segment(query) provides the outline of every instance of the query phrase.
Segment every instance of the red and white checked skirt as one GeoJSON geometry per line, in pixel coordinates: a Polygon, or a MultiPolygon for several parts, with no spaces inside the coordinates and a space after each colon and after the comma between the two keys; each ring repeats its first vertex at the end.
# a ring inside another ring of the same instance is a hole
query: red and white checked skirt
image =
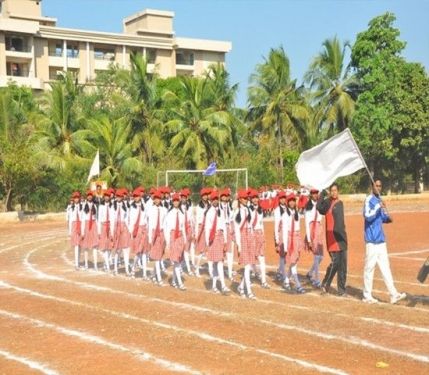
{"type": "Polygon", "coordinates": [[[98,246],[98,237],[96,225],[95,221],[92,222],[91,230],[90,227],[90,223],[89,221],[85,221],[85,228],[84,237],[82,241],[81,247],[84,249],[90,249],[97,248],[98,246]]]}
{"type": "Polygon", "coordinates": [[[300,232],[295,231],[294,233],[293,231],[293,248],[292,250],[290,245],[291,241],[291,232],[288,232],[288,237],[289,235],[288,242],[288,250],[286,256],[286,262],[289,264],[294,264],[298,262],[300,255],[300,253],[303,248],[303,242],[301,237],[300,232]]]}
{"type": "Polygon", "coordinates": [[[244,229],[239,233],[241,234],[240,238],[241,242],[240,245],[241,251],[239,257],[239,264],[244,265],[252,265],[256,264],[256,249],[255,244],[251,239],[250,234],[250,230],[248,229],[244,229]]]}
{"type": "Polygon", "coordinates": [[[179,263],[183,260],[183,256],[185,245],[184,236],[180,233],[179,238],[175,238],[175,230],[170,231],[170,245],[169,252],[170,250],[169,258],[171,262],[179,262],[179,263]]]}
{"type": "Polygon", "coordinates": [[[101,234],[100,233],[99,245],[99,249],[104,251],[105,250],[110,250],[112,245],[111,237],[110,232],[110,224],[105,222],[106,223],[102,223],[101,234]]]}
{"type": "Polygon", "coordinates": [[[135,238],[133,233],[130,234],[130,246],[132,254],[134,254],[134,255],[142,251],[140,246],[141,244],[141,239],[143,234],[142,231],[142,227],[140,226],[139,225],[135,238]]]}
{"type": "Polygon", "coordinates": [[[233,226],[234,225],[230,224],[226,226],[227,230],[227,235],[226,250],[227,252],[231,252],[233,251],[232,242],[234,238],[234,233],[233,226]]]}
{"type": "Polygon", "coordinates": [[[142,253],[147,253],[148,251],[148,235],[147,226],[145,225],[141,226],[140,225],[141,234],[139,246],[140,251],[144,252],[142,253]]]}
{"type": "Polygon", "coordinates": [[[74,246],[80,246],[82,241],[81,240],[81,222],[74,221],[72,222],[71,235],[71,239],[70,237],[71,245],[74,246]]]}
{"type": "Polygon", "coordinates": [[[113,245],[113,250],[119,250],[130,247],[130,234],[126,225],[125,222],[118,222],[114,232],[113,245]]]}
{"type": "Polygon", "coordinates": [[[255,253],[256,257],[261,256],[265,256],[265,238],[264,233],[262,229],[256,229],[258,230],[254,230],[251,234],[251,239],[255,244],[255,253]]]}
{"type": "Polygon", "coordinates": [[[157,237],[155,238],[155,229],[153,229],[152,235],[152,239],[156,239],[155,240],[151,248],[150,253],[150,258],[153,260],[157,261],[162,259],[164,253],[165,245],[164,232],[161,230],[157,237]]]}
{"type": "Polygon", "coordinates": [[[189,224],[187,229],[186,230],[186,236],[187,240],[185,244],[185,251],[189,251],[191,244],[193,240],[192,241],[193,234],[193,230],[191,225],[189,224]]]}
{"type": "Polygon", "coordinates": [[[312,238],[311,239],[312,251],[314,255],[323,255],[323,251],[324,245],[323,246],[324,232],[323,226],[320,222],[314,221],[310,223],[310,233],[314,233],[314,237],[312,238]]]}
{"type": "Polygon", "coordinates": [[[210,261],[216,262],[223,261],[224,257],[224,238],[223,231],[219,230],[215,232],[215,238],[214,238],[212,243],[211,244],[208,248],[207,255],[207,260],[210,261]]]}
{"type": "Polygon", "coordinates": [[[200,254],[203,253],[206,247],[204,230],[202,230],[202,224],[200,224],[198,225],[198,229],[196,232],[196,252],[200,254]]]}

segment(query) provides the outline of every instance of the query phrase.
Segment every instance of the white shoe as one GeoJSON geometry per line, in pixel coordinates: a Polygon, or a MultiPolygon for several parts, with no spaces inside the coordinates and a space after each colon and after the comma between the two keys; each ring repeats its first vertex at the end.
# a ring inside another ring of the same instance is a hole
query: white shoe
{"type": "Polygon", "coordinates": [[[378,300],[372,297],[368,298],[364,298],[363,297],[362,302],[369,304],[377,304],[378,302],[378,300]]]}
{"type": "Polygon", "coordinates": [[[397,295],[391,298],[390,302],[391,304],[395,304],[402,300],[403,300],[408,297],[407,296],[406,293],[398,293],[397,295]]]}

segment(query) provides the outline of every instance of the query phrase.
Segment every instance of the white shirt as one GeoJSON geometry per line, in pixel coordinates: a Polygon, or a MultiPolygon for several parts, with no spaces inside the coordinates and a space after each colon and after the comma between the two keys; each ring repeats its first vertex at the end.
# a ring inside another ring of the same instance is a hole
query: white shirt
{"type": "Polygon", "coordinates": [[[187,241],[186,237],[185,224],[185,216],[183,212],[179,209],[174,207],[168,211],[165,217],[163,224],[164,235],[165,235],[166,246],[170,248],[170,235],[171,231],[175,231],[176,228],[177,218],[179,222],[179,230],[183,237],[185,242],[187,241]]]}
{"type": "Polygon", "coordinates": [[[262,211],[260,214],[258,211],[258,207],[251,207],[254,209],[251,209],[251,219],[250,223],[252,227],[253,230],[264,230],[263,219],[263,215],[262,211]]]}
{"type": "Polygon", "coordinates": [[[113,232],[114,234],[118,224],[123,222],[127,224],[128,211],[127,207],[127,203],[124,201],[121,202],[117,201],[112,205],[110,213],[111,215],[111,220],[110,218],[112,229],[113,227],[113,232]],[[116,203],[116,208],[115,210],[115,205],[116,203]]]}
{"type": "Polygon", "coordinates": [[[146,225],[146,211],[144,210],[144,206],[139,202],[132,202],[128,212],[128,217],[127,224],[129,232],[132,234],[136,225],[141,226],[146,225]],[[140,218],[139,216],[140,213],[140,218]]]}
{"type": "Polygon", "coordinates": [[[163,231],[164,221],[167,212],[166,208],[162,206],[157,206],[154,204],[147,209],[147,213],[146,215],[147,219],[148,233],[148,238],[149,244],[152,244],[153,240],[153,232],[156,230],[158,221],[158,216],[159,218],[159,229],[163,231]]]}
{"type": "Polygon", "coordinates": [[[312,209],[310,210],[305,210],[304,213],[306,232],[306,236],[308,241],[311,237],[310,234],[311,234],[310,227],[310,223],[315,221],[320,223],[322,221],[323,215],[322,215],[317,211],[316,207],[317,201],[312,201],[313,205],[312,209]]]}
{"type": "Polygon", "coordinates": [[[110,226],[110,235],[113,235],[113,231],[112,218],[114,214],[113,210],[109,203],[103,202],[105,203],[100,203],[100,204],[98,208],[97,225],[97,229],[98,235],[101,235],[102,227],[103,224],[108,222],[110,223],[109,228],[110,226]]]}
{"type": "Polygon", "coordinates": [[[81,234],[82,232],[82,222],[83,224],[82,216],[82,212],[80,208],[80,203],[76,204],[72,204],[70,207],[69,212],[68,231],[68,234],[71,235],[72,231],[73,223],[79,221],[81,222],[81,234]]]}
{"type": "Polygon", "coordinates": [[[209,246],[210,236],[211,231],[213,227],[215,219],[216,217],[216,226],[215,233],[219,230],[223,230],[224,243],[228,242],[227,241],[226,223],[222,215],[218,215],[218,207],[211,206],[207,212],[206,217],[205,230],[205,240],[206,246],[209,246]]]}
{"type": "Polygon", "coordinates": [[[237,245],[240,249],[241,243],[241,229],[246,230],[250,229],[251,227],[251,222],[248,222],[249,208],[246,206],[241,205],[236,209],[234,213],[234,227],[235,241],[237,245]],[[237,223],[236,217],[240,212],[241,220],[237,223]]]}

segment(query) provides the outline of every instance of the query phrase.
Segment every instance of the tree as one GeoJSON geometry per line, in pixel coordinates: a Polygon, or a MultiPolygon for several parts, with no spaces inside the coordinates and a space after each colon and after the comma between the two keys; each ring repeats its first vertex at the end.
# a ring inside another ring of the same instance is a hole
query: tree
{"type": "Polygon", "coordinates": [[[282,181],[284,176],[284,148],[290,147],[302,148],[301,141],[304,123],[308,120],[308,109],[303,97],[303,89],[296,86],[296,80],[292,80],[290,76],[290,62],[285,52],[281,46],[277,49],[271,49],[267,58],[256,67],[256,72],[250,77],[251,85],[248,91],[249,112],[248,119],[252,124],[252,129],[256,135],[267,135],[277,152],[277,163],[282,181]]]}
{"type": "Polygon", "coordinates": [[[183,158],[185,167],[191,169],[205,168],[210,161],[222,161],[224,157],[233,147],[232,134],[232,122],[230,114],[226,111],[220,110],[214,106],[210,90],[210,78],[181,77],[184,98],[181,100],[174,92],[168,91],[163,95],[165,99],[171,106],[171,119],[165,123],[165,134],[169,142],[172,155],[183,158]]]}
{"type": "Polygon", "coordinates": [[[348,41],[342,45],[338,38],[334,38],[325,40],[322,45],[323,49],[313,60],[308,71],[305,75],[304,80],[309,84],[312,91],[311,103],[316,106],[319,106],[322,114],[320,126],[325,125],[329,128],[331,134],[337,131],[341,131],[350,125],[355,106],[355,100],[357,96],[357,80],[355,76],[350,74],[349,68],[345,63],[345,59],[346,49],[350,47],[348,41]]]}

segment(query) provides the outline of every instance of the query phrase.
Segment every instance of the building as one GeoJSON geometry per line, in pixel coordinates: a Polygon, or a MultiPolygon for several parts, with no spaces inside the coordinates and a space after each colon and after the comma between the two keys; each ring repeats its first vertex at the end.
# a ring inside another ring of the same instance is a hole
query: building
{"type": "Polygon", "coordinates": [[[0,0],[0,86],[6,86],[11,80],[34,89],[46,89],[51,81],[56,79],[60,71],[71,71],[75,73],[79,83],[84,84],[91,82],[99,72],[107,69],[112,62],[122,67],[129,67],[131,53],[142,53],[147,59],[149,72],[156,71],[162,78],[180,75],[201,75],[210,64],[218,62],[225,63],[225,54],[231,50],[231,42],[176,37],[173,28],[174,12],[147,9],[123,19],[123,33],[112,33],[75,29],[56,27],[57,18],[42,16],[41,0],[0,0]]]}

